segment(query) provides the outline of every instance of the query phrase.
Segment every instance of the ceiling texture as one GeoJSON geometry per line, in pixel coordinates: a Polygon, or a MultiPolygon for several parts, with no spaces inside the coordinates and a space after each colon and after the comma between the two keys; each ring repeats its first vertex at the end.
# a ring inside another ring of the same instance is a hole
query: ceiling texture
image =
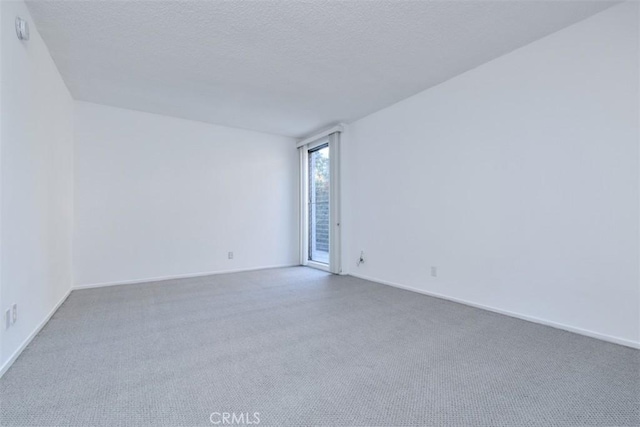
{"type": "Polygon", "coordinates": [[[276,134],[299,137],[338,122],[350,122],[383,108],[612,6],[614,2],[586,1],[403,1],[399,0],[307,1],[63,1],[28,1],[29,9],[73,97],[80,100],[276,134]]]}

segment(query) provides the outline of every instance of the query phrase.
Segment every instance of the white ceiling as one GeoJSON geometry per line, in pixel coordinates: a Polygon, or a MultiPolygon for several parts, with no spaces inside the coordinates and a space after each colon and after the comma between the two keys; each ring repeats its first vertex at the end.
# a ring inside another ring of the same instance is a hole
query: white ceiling
{"type": "Polygon", "coordinates": [[[28,1],[33,18],[74,98],[87,101],[265,132],[299,137],[334,123],[353,121],[607,8],[614,3],[591,1],[400,1],[396,0],[350,1],[149,1],[49,1],[28,1]]]}

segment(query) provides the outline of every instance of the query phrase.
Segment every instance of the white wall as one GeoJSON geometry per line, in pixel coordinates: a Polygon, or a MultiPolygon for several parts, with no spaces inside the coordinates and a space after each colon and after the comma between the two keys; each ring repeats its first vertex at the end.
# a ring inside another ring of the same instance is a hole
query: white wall
{"type": "Polygon", "coordinates": [[[640,342],[639,227],[639,86],[638,3],[617,6],[351,124],[345,148],[347,191],[349,265],[351,273],[542,320],[629,344],[640,342]],[[360,250],[365,250],[366,264],[354,266],[360,250]],[[438,278],[430,277],[430,266],[438,266],[438,278]]]}
{"type": "MultiPolygon", "coordinates": [[[[0,4],[0,330],[4,329],[2,326],[2,317],[7,305],[3,302],[2,295],[2,218],[2,211],[1,207],[2,195],[2,147],[2,103],[3,93],[2,76],[3,50],[2,45],[3,29],[6,25],[3,19],[3,9],[0,4]]],[[[4,369],[3,348],[4,332],[0,332],[0,374],[4,369]]]]}
{"type": "Polygon", "coordinates": [[[294,139],[81,102],[75,102],[75,162],[76,184],[74,254],[75,278],[78,286],[233,270],[298,264],[298,222],[297,213],[298,159],[294,139]],[[229,250],[235,252],[233,261],[227,258],[229,250]]]}
{"type": "Polygon", "coordinates": [[[72,100],[23,2],[1,1],[1,13],[1,112],[1,214],[0,231],[2,251],[0,258],[1,284],[0,315],[14,303],[18,304],[19,320],[5,332],[3,321],[0,327],[0,340],[2,347],[0,358],[0,373],[58,304],[67,294],[72,284],[71,245],[73,202],[73,151],[73,107],[72,100]],[[14,19],[18,15],[30,22],[31,38],[28,42],[20,42],[15,35],[14,19]]]}

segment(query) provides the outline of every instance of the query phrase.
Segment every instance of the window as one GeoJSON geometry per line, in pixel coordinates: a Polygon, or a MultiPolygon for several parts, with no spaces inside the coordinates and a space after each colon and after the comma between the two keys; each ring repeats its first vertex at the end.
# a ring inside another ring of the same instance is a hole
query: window
{"type": "Polygon", "coordinates": [[[339,173],[340,135],[344,127],[340,125],[321,133],[298,142],[300,162],[300,263],[337,274],[341,274],[341,244],[340,205],[340,178],[339,173]]]}
{"type": "Polygon", "coordinates": [[[308,260],[328,265],[329,261],[330,237],[330,170],[329,147],[328,142],[308,151],[308,219],[308,260]]]}

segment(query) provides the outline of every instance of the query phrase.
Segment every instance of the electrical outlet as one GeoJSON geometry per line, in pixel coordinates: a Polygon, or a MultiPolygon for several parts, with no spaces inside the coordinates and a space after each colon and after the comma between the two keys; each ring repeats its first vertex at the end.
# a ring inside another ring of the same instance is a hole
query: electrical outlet
{"type": "Polygon", "coordinates": [[[17,304],[14,303],[12,306],[12,324],[15,324],[17,320],[18,317],[17,304]]]}
{"type": "Polygon", "coordinates": [[[431,276],[433,277],[437,277],[438,273],[437,268],[436,266],[432,266],[431,269],[431,276]]]}
{"type": "Polygon", "coordinates": [[[231,250],[231,252],[228,252],[228,259],[230,260],[234,259],[234,254],[231,250]]]}
{"type": "Polygon", "coordinates": [[[11,325],[11,317],[12,317],[11,313],[11,309],[7,309],[5,315],[5,329],[8,329],[11,325]]]}

